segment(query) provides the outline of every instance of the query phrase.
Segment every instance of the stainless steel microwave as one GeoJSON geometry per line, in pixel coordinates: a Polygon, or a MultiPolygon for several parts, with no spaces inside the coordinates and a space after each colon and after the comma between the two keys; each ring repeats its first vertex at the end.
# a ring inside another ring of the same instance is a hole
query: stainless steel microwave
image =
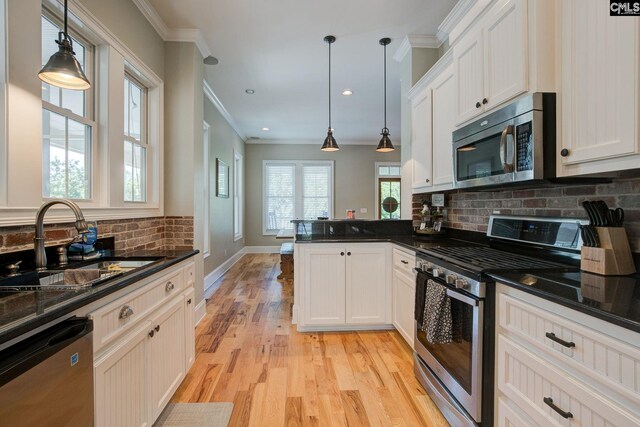
{"type": "Polygon", "coordinates": [[[554,93],[533,93],[517,100],[495,112],[488,115],[453,132],[454,183],[456,188],[465,188],[496,185],[503,185],[511,183],[555,178],[556,158],[555,148],[556,136],[556,118],[555,109],[556,97],[554,93]]]}

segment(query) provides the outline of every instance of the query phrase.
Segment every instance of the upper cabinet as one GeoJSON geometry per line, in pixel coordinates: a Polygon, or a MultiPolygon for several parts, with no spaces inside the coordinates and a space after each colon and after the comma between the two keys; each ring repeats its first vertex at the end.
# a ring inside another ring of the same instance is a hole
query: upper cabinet
{"type": "Polygon", "coordinates": [[[438,62],[412,89],[409,94],[412,104],[412,129],[413,193],[441,191],[451,189],[453,181],[452,134],[454,127],[455,113],[456,77],[450,54],[446,54],[438,62]]]}
{"type": "Polygon", "coordinates": [[[454,60],[457,77],[457,102],[456,125],[461,124],[485,112],[526,91],[528,87],[527,70],[527,0],[502,0],[495,5],[454,48],[454,60]]]}
{"type": "Polygon", "coordinates": [[[609,17],[609,3],[598,0],[564,0],[558,3],[558,22],[557,62],[560,85],[558,92],[558,176],[568,176],[608,172],[640,167],[640,147],[638,125],[640,119],[639,108],[639,92],[640,20],[632,17],[609,17]]]}

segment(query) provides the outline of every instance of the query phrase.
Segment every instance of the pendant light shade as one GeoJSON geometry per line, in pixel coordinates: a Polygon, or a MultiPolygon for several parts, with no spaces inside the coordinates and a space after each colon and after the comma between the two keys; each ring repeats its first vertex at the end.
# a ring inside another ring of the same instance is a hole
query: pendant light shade
{"type": "Polygon", "coordinates": [[[390,152],[395,150],[395,149],[389,137],[390,133],[387,127],[386,100],[386,46],[391,43],[391,38],[383,38],[379,40],[379,44],[384,47],[384,126],[381,132],[382,137],[379,142],[376,151],[381,152],[390,152]]]}
{"type": "Polygon", "coordinates": [[[333,136],[331,124],[331,44],[335,42],[336,38],[332,35],[328,35],[324,37],[324,41],[329,44],[329,62],[328,60],[329,68],[329,75],[328,106],[328,113],[329,121],[328,132],[323,144],[321,148],[322,151],[338,151],[339,147],[334,137],[333,136]]]}
{"type": "Polygon", "coordinates": [[[58,40],[54,41],[58,44],[59,50],[51,56],[49,60],[39,73],[38,76],[42,81],[61,88],[76,90],[85,90],[90,88],[90,83],[83,71],[80,63],[76,58],[73,50],[72,41],[68,36],[67,27],[67,0],[64,1],[64,31],[58,33],[58,40]]]}

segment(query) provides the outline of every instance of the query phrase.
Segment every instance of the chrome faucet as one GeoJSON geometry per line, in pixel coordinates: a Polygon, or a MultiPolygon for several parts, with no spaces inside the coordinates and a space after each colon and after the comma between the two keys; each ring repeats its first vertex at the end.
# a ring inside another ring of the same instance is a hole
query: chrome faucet
{"type": "Polygon", "coordinates": [[[76,219],[75,226],[79,234],[84,234],[88,232],[88,226],[78,205],[70,200],[64,199],[59,199],[46,202],[39,208],[36,218],[36,232],[34,240],[35,261],[37,270],[46,270],[47,260],[45,249],[44,226],[44,215],[50,207],[56,204],[62,204],[67,206],[74,212],[76,219]]]}

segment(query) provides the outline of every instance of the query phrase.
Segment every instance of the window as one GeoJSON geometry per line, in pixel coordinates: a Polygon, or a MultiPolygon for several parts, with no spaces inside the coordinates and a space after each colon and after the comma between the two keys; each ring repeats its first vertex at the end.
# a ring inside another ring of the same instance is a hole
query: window
{"type": "Polygon", "coordinates": [[[376,217],[379,219],[399,219],[401,210],[400,208],[401,192],[401,171],[400,164],[396,163],[376,163],[376,217]]]}
{"type": "Polygon", "coordinates": [[[263,234],[276,234],[280,229],[292,230],[294,225],[289,222],[293,219],[315,219],[319,217],[331,217],[333,212],[333,161],[295,161],[287,162],[265,161],[263,168],[264,175],[263,180],[264,199],[263,218],[263,234]]]}
{"type": "MultiPolygon", "coordinates": [[[[62,89],[42,82],[43,144],[43,196],[47,198],[67,198],[83,200],[91,199],[92,155],[92,144],[95,126],[93,119],[92,89],[81,91],[62,89]]],[[[60,22],[52,15],[45,11],[41,18],[42,36],[41,62],[43,66],[58,49],[55,41],[61,28],[60,22]]],[[[72,33],[71,36],[76,57],[82,66],[87,76],[91,79],[93,46],[72,33]]]]}
{"type": "Polygon", "coordinates": [[[146,202],[146,176],[147,170],[146,166],[147,152],[146,123],[147,89],[130,75],[126,72],[124,85],[124,202],[146,202]]]}
{"type": "Polygon", "coordinates": [[[234,224],[234,241],[237,241],[243,237],[243,214],[242,210],[243,190],[243,156],[238,152],[234,150],[233,177],[233,202],[234,216],[233,220],[234,224]]]}

